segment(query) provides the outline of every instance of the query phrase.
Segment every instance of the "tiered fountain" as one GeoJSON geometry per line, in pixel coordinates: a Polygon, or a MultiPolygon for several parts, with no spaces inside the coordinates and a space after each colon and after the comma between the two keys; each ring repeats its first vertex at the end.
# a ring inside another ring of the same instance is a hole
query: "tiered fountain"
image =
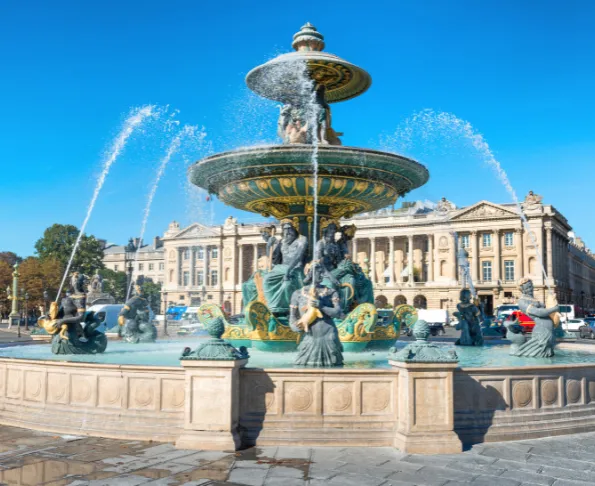
{"type": "MultiPolygon", "coordinates": [[[[322,51],[325,45],[322,35],[308,22],[293,38],[294,52],[281,55],[249,72],[246,79],[248,87],[263,97],[283,103],[278,123],[278,132],[283,144],[241,149],[214,155],[199,161],[189,169],[189,180],[231,206],[279,219],[283,230],[283,241],[270,244],[268,271],[257,272],[244,286],[245,322],[227,323],[224,337],[236,344],[271,350],[295,349],[298,335],[288,324],[290,301],[293,291],[303,288],[303,266],[315,257],[321,270],[329,275],[327,283],[341,294],[343,318],[334,318],[345,350],[359,350],[375,344],[389,346],[399,334],[400,320],[391,312],[378,322],[378,314],[374,306],[370,283],[357,265],[345,263],[351,258],[349,242],[356,228],[341,228],[337,220],[362,212],[378,210],[396,202],[397,198],[426,183],[429,177],[427,169],[416,161],[395,154],[341,145],[340,134],[332,128],[330,104],[351,99],[364,93],[371,85],[371,77],[366,71],[334,55],[322,51]],[[324,259],[322,248],[339,247],[337,255],[324,259]],[[335,233],[341,233],[343,246],[335,243],[335,233]],[[303,248],[295,248],[301,238],[303,248]]],[[[205,305],[198,314],[205,323],[223,316],[217,306],[205,305]]],[[[399,309],[399,313],[411,312],[413,308],[399,309]]]]}

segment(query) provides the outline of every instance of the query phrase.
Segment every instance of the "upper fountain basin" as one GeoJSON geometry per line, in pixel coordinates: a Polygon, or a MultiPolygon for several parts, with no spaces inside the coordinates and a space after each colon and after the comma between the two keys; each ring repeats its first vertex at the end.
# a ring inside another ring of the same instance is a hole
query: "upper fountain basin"
{"type": "Polygon", "coordinates": [[[219,197],[223,202],[237,208],[279,218],[300,213],[312,213],[314,190],[312,158],[316,150],[318,159],[318,198],[319,210],[335,218],[349,216],[361,212],[380,209],[396,202],[397,198],[426,183],[430,177],[427,169],[416,161],[396,154],[351,147],[324,145],[316,147],[312,145],[293,144],[264,146],[245,148],[213,155],[197,162],[189,168],[189,178],[192,183],[219,197]]]}

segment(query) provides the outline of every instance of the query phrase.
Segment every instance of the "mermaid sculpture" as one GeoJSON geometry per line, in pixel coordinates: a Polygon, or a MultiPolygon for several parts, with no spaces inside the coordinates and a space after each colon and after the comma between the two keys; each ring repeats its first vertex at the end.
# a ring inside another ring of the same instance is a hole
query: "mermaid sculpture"
{"type": "Polygon", "coordinates": [[[120,326],[123,326],[122,335],[122,339],[130,343],[149,342],[154,342],[157,337],[157,329],[152,323],[150,317],[150,309],[149,302],[144,298],[141,285],[137,283],[133,297],[128,300],[120,312],[118,320],[120,326]]]}
{"type": "Polygon", "coordinates": [[[308,285],[294,292],[291,299],[290,318],[290,325],[293,331],[304,333],[297,350],[297,356],[293,364],[302,366],[321,367],[334,367],[343,365],[342,345],[339,339],[339,335],[333,319],[342,317],[339,295],[336,291],[322,284],[322,274],[313,263],[304,282],[308,285]]]}
{"type": "Polygon", "coordinates": [[[518,303],[520,310],[532,318],[535,322],[535,326],[532,332],[531,339],[527,340],[524,336],[517,332],[514,341],[515,346],[512,347],[510,354],[515,356],[548,358],[554,355],[555,340],[554,329],[559,323],[560,314],[558,305],[554,298],[547,308],[540,302],[534,298],[534,289],[532,280],[526,278],[520,281],[520,287],[522,295],[518,303]],[[521,336],[524,338],[521,343],[521,336]]]}
{"type": "Polygon", "coordinates": [[[59,308],[57,302],[52,302],[47,316],[40,317],[38,323],[48,334],[52,335],[51,348],[53,354],[65,355],[70,354],[90,354],[103,353],[107,346],[107,339],[104,333],[96,331],[100,323],[95,317],[93,312],[85,312],[86,296],[84,292],[85,276],[75,271],[70,282],[72,291],[67,292],[66,297],[62,299],[59,308]]]}
{"type": "Polygon", "coordinates": [[[480,323],[481,310],[472,301],[471,291],[467,288],[460,291],[460,301],[457,305],[457,311],[452,314],[458,318],[459,322],[456,326],[456,329],[461,331],[461,335],[454,345],[471,346],[483,346],[483,338],[480,323]]]}
{"type": "Polygon", "coordinates": [[[296,220],[287,218],[280,221],[283,233],[282,240],[274,253],[275,261],[279,262],[272,267],[271,271],[267,273],[263,280],[264,295],[269,309],[276,314],[288,314],[290,301],[295,290],[301,288],[303,284],[303,267],[307,249],[307,238],[299,234],[296,220]]]}

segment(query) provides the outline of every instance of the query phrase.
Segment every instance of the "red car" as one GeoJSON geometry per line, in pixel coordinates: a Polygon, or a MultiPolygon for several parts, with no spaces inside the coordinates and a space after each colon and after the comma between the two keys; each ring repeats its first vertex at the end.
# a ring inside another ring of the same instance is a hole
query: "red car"
{"type": "Polygon", "coordinates": [[[512,321],[516,320],[521,327],[523,328],[523,332],[527,333],[531,333],[536,323],[527,315],[521,311],[514,311],[505,319],[508,321],[512,321]]]}

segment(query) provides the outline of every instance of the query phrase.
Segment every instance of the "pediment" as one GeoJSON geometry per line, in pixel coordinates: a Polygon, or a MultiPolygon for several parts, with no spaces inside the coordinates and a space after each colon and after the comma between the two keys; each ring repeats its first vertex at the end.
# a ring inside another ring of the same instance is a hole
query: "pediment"
{"type": "Polygon", "coordinates": [[[459,213],[452,217],[451,221],[474,220],[488,219],[517,217],[519,216],[517,212],[507,207],[502,206],[486,201],[481,201],[466,208],[462,208],[459,213]]]}
{"type": "Polygon", "coordinates": [[[219,233],[211,228],[203,225],[199,223],[194,223],[173,236],[173,238],[189,238],[202,237],[219,236],[219,233]]]}

